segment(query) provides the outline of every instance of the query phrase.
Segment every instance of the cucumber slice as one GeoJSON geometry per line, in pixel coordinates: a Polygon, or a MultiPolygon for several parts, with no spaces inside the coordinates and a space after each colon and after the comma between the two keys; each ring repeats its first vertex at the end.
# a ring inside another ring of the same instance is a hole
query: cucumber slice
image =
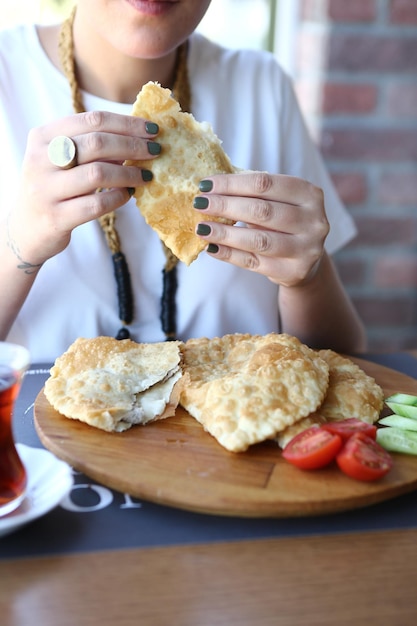
{"type": "Polygon", "coordinates": [[[378,423],[387,426],[397,427],[406,430],[413,431],[417,431],[417,420],[408,418],[393,414],[380,419],[378,423]]]}
{"type": "Polygon", "coordinates": [[[401,404],[412,405],[417,406],[417,396],[413,395],[400,393],[396,393],[387,398],[386,397],[386,402],[392,402],[401,404]]]}
{"type": "Polygon", "coordinates": [[[396,414],[408,418],[417,420],[417,406],[395,403],[390,401],[386,401],[387,406],[396,414]]]}
{"type": "Polygon", "coordinates": [[[394,427],[385,427],[377,430],[376,441],[387,450],[397,452],[414,455],[417,455],[417,432],[408,431],[394,427]]]}

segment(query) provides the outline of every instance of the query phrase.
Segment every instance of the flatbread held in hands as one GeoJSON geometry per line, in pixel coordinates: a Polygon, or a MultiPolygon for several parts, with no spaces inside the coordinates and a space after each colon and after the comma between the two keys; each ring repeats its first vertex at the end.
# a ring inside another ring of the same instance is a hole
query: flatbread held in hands
{"type": "MultiPolygon", "coordinates": [[[[197,122],[191,113],[183,112],[169,89],[162,88],[158,83],[150,82],[143,86],[133,106],[132,115],[156,122],[159,126],[158,140],[162,147],[161,154],[155,159],[137,161],[129,160],[124,163],[153,171],[153,180],[135,189],[135,196],[137,205],[149,226],[155,230],[160,238],[178,259],[189,265],[208,244],[194,233],[202,215],[193,207],[193,199],[200,193],[198,185],[201,180],[211,175],[222,173],[232,173],[236,171],[222,147],[221,142],[207,122],[197,122]]],[[[210,221],[232,222],[226,219],[210,217],[210,221]]]]}
{"type": "Polygon", "coordinates": [[[92,339],[78,338],[64,354],[57,358],[44,387],[45,396],[54,409],[68,418],[77,419],[90,425],[111,432],[120,432],[129,428],[134,424],[146,424],[152,421],[174,415],[178,403],[181,386],[186,379],[181,374],[179,342],[168,342],[148,344],[102,336],[92,339]]]}

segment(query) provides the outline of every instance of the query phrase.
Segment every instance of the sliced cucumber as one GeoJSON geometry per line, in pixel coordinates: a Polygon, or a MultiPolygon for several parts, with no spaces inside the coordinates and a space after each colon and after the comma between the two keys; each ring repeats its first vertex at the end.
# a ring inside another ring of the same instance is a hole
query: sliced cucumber
{"type": "Polygon", "coordinates": [[[396,393],[386,398],[386,402],[391,402],[408,405],[412,405],[417,406],[417,396],[408,394],[400,393],[396,393]]]}
{"type": "Polygon", "coordinates": [[[417,406],[404,404],[396,403],[390,401],[386,401],[387,406],[396,414],[405,417],[412,419],[417,420],[417,406]]]}
{"type": "Polygon", "coordinates": [[[408,418],[393,414],[380,419],[378,423],[387,426],[397,427],[406,430],[417,431],[417,420],[408,418]]]}
{"type": "Polygon", "coordinates": [[[377,430],[376,440],[381,446],[390,451],[408,454],[417,455],[417,432],[408,431],[395,427],[385,427],[377,430]]]}

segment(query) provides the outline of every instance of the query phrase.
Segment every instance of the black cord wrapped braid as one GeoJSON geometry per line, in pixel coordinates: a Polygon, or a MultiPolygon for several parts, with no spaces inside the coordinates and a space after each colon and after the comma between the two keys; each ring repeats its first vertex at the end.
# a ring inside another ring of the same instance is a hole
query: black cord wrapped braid
{"type": "Polygon", "coordinates": [[[118,234],[115,228],[115,212],[104,215],[99,219],[100,225],[105,236],[108,247],[111,252],[118,300],[119,315],[122,325],[117,334],[115,339],[125,339],[130,338],[130,332],[126,326],[132,322],[134,314],[133,293],[130,276],[129,268],[124,254],[121,249],[118,234]]]}
{"type": "Polygon", "coordinates": [[[177,282],[177,267],[176,265],[169,269],[164,268],[162,272],[163,278],[163,284],[161,300],[161,312],[160,317],[162,329],[165,334],[167,341],[171,341],[176,339],[177,330],[176,325],[176,295],[178,283],[177,282]]]}
{"type": "Polygon", "coordinates": [[[130,331],[125,327],[133,321],[133,294],[131,284],[129,268],[124,255],[122,251],[118,251],[113,254],[112,255],[119,307],[119,318],[124,326],[119,331],[116,337],[118,339],[125,339],[130,337],[130,331]]]}

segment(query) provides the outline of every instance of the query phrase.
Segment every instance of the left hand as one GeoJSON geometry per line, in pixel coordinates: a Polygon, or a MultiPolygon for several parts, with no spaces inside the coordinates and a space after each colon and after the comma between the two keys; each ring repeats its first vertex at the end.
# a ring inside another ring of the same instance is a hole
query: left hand
{"type": "Polygon", "coordinates": [[[269,278],[272,282],[288,287],[298,286],[306,282],[313,276],[319,265],[324,251],[324,243],[329,231],[329,224],[325,213],[323,190],[299,178],[282,175],[273,175],[262,172],[245,172],[236,174],[218,175],[207,178],[213,185],[209,193],[202,193],[198,196],[208,199],[208,207],[200,210],[202,218],[200,223],[209,226],[211,231],[202,238],[218,247],[218,251],[212,253],[216,258],[259,273],[269,278]],[[235,222],[244,222],[247,228],[210,221],[210,215],[231,219],[235,222]]]}

